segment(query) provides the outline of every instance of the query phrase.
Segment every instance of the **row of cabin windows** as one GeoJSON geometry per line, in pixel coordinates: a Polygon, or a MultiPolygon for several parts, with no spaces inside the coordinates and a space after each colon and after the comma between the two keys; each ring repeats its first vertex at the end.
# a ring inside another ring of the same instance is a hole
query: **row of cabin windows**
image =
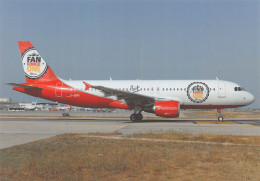
{"type": "MultiPolygon", "coordinates": [[[[162,88],[162,91],[185,91],[188,89],[184,88],[162,88]]],[[[149,90],[153,91],[154,90],[152,87],[151,89],[147,88],[142,88],[144,89],[140,88],[140,91],[143,91],[141,90],[145,91],[149,91],[149,90]]],[[[117,90],[128,91],[128,89],[126,88],[117,88],[117,90]]],[[[215,91],[217,89],[213,88],[214,89],[211,88],[208,90],[213,91],[211,90],[215,91]]],[[[158,88],[155,90],[160,91],[160,88],[158,88]]]]}
{"type": "MultiPolygon", "coordinates": [[[[185,91],[188,89],[184,88],[162,88],[162,91],[185,91]]],[[[140,91],[151,91],[149,90],[153,91],[154,90],[152,87],[151,89],[147,88],[140,88],[140,91]]],[[[116,90],[128,91],[128,88],[116,88],[116,90]]],[[[90,89],[87,90],[91,91],[96,91],[96,89],[90,88],[90,89]]],[[[236,87],[235,90],[236,91],[238,91],[238,88],[240,88],[239,91],[241,91],[241,88],[240,87],[236,87]]],[[[81,88],[77,90],[84,91],[84,90],[85,89],[81,88]]],[[[213,91],[211,90],[215,91],[215,88],[211,89],[211,88],[208,90],[213,91]]],[[[158,88],[155,90],[160,91],[160,88],[158,88]]],[[[74,91],[77,89],[71,89],[71,91],[75,90],[74,91]]],[[[242,90],[244,90],[243,87],[242,90]]]]}

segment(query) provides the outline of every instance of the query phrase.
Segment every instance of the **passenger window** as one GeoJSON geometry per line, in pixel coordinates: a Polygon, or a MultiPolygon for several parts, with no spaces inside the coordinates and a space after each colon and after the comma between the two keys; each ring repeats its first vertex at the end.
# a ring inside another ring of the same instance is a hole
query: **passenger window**
{"type": "Polygon", "coordinates": [[[179,89],[180,88],[177,88],[177,92],[179,89]]]}

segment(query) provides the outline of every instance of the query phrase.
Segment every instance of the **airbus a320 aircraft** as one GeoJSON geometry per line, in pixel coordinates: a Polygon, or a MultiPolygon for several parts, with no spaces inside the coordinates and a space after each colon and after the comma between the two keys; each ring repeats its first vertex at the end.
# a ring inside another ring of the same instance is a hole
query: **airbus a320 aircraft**
{"type": "Polygon", "coordinates": [[[149,112],[161,117],[172,118],[178,117],[180,113],[180,109],[218,109],[218,121],[224,121],[223,117],[221,113],[221,108],[232,108],[244,106],[251,104],[254,100],[254,96],[235,83],[227,81],[217,80],[107,80],[103,81],[85,80],[64,80],[56,76],[49,66],[34,47],[29,41],[18,41],[24,70],[26,78],[26,83],[8,83],[15,90],[33,96],[55,101],[66,104],[77,106],[93,108],[109,108],[130,109],[134,112],[129,118],[134,122],[143,120],[142,112],[149,112]]]}

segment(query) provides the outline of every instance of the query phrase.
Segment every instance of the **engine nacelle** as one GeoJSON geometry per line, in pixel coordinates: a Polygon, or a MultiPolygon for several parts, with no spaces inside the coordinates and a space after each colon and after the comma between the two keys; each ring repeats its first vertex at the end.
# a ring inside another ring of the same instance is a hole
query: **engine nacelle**
{"type": "Polygon", "coordinates": [[[155,101],[155,105],[154,108],[153,108],[156,115],[161,117],[172,118],[179,117],[180,106],[178,101],[157,101],[156,103],[155,101]]]}

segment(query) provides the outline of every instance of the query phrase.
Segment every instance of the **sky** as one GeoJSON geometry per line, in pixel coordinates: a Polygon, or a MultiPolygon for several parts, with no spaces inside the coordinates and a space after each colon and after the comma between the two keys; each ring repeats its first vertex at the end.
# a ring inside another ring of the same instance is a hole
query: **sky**
{"type": "Polygon", "coordinates": [[[164,79],[174,80],[191,79],[218,79],[236,82],[254,95],[256,99],[250,108],[260,108],[260,1],[241,1],[237,0],[219,1],[198,1],[194,0],[174,1],[112,1],[108,0],[90,1],[72,1],[10,0],[0,0],[0,97],[10,97],[17,101],[34,101],[43,102],[43,100],[16,92],[2,83],[10,82],[21,83],[25,81],[17,40],[29,40],[56,74],[63,79],[98,80],[107,80],[111,77],[116,80],[143,79],[159,80],[164,79]]]}

